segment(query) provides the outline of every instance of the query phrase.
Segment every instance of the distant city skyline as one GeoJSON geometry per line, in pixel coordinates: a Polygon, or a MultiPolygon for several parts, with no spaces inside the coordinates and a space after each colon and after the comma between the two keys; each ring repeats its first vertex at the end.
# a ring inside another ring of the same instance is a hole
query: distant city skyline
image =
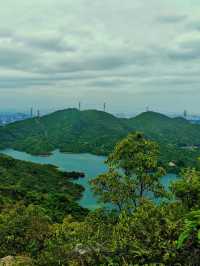
{"type": "Polygon", "coordinates": [[[122,4],[121,0],[33,0],[8,0],[1,3],[0,16],[0,110],[11,110],[20,111],[29,110],[31,106],[41,110],[52,110],[75,107],[80,100],[84,109],[101,109],[106,101],[106,110],[111,113],[132,112],[140,112],[148,106],[157,111],[182,113],[185,109],[192,113],[200,113],[199,101],[200,97],[200,78],[199,74],[200,48],[200,5],[198,0],[127,0],[122,4]]]}

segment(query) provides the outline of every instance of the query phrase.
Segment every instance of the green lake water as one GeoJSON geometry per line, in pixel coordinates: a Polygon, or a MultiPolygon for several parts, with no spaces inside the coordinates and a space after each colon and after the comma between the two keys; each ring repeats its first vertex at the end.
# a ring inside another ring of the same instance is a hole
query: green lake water
{"type": "MultiPolygon", "coordinates": [[[[22,152],[11,149],[7,149],[1,152],[14,158],[26,161],[30,161],[35,163],[46,164],[51,164],[57,166],[60,170],[67,171],[77,171],[84,172],[86,176],[75,182],[84,186],[85,190],[83,197],[80,202],[81,206],[92,209],[99,205],[94,197],[90,188],[89,181],[93,178],[102,173],[106,171],[107,169],[106,165],[104,164],[106,157],[89,154],[82,154],[62,153],[56,149],[50,156],[35,156],[22,152]]],[[[164,176],[162,180],[163,184],[167,187],[171,181],[177,179],[176,175],[172,174],[167,174],[169,175],[164,176]]]]}

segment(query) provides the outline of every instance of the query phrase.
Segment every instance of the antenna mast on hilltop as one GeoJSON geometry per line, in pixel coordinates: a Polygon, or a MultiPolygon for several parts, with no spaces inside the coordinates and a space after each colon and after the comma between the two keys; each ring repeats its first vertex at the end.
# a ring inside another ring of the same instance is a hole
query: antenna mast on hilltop
{"type": "Polygon", "coordinates": [[[183,115],[186,120],[188,115],[187,113],[187,110],[184,110],[184,111],[183,115]]]}
{"type": "Polygon", "coordinates": [[[149,110],[149,106],[146,107],[146,112],[149,112],[150,108],[149,110]]]}
{"type": "Polygon", "coordinates": [[[78,107],[79,111],[81,111],[81,102],[79,100],[78,107]]]}
{"type": "Polygon", "coordinates": [[[40,110],[38,108],[37,113],[37,117],[40,118],[40,110]]]}
{"type": "Polygon", "coordinates": [[[33,115],[33,108],[31,106],[30,112],[30,116],[32,119],[33,115]]]}
{"type": "Polygon", "coordinates": [[[106,112],[106,103],[104,101],[103,108],[104,112],[106,112]]]}

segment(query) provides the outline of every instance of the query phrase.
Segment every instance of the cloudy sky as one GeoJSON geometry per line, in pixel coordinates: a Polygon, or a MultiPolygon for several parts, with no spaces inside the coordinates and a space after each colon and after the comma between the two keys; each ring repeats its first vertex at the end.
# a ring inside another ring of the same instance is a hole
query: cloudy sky
{"type": "Polygon", "coordinates": [[[44,110],[76,106],[79,100],[84,108],[102,108],[103,102],[107,101],[108,111],[115,112],[134,112],[144,110],[147,105],[154,110],[166,112],[180,112],[184,109],[196,113],[200,113],[200,9],[199,0],[75,0],[9,0],[1,2],[0,15],[0,110],[28,110],[31,106],[44,110]]]}

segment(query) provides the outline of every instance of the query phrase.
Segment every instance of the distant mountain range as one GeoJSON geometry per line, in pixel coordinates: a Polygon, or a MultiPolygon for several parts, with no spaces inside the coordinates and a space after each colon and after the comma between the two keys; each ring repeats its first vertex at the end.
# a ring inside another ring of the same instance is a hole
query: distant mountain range
{"type": "Polygon", "coordinates": [[[83,152],[106,155],[113,149],[115,143],[132,131],[141,131],[149,138],[154,140],[160,143],[163,159],[178,161],[183,160],[189,154],[190,159],[200,155],[198,147],[200,146],[200,125],[193,124],[182,118],[170,118],[161,114],[153,112],[145,112],[133,118],[118,118],[108,113],[95,110],[90,110],[80,111],[76,109],[69,109],[59,111],[40,117],[36,117],[9,124],[0,128],[0,149],[12,148],[24,151],[33,154],[48,154],[55,149],[59,149],[64,152],[72,152],[76,153],[83,152]]]}
{"type": "Polygon", "coordinates": [[[27,119],[31,116],[28,115],[23,113],[4,113],[4,112],[2,113],[1,111],[0,116],[0,125],[3,125],[11,123],[22,120],[27,119]]]}

